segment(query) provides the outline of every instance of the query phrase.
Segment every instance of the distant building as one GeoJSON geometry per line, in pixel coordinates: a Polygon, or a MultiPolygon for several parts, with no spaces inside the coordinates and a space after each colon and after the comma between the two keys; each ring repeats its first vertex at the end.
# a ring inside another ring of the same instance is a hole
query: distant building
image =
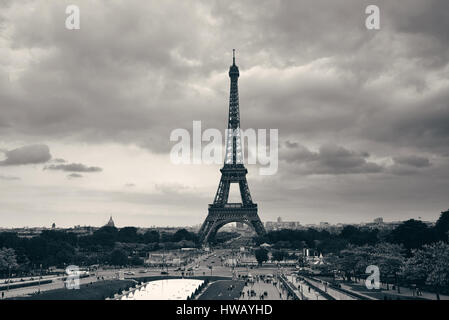
{"type": "Polygon", "coordinates": [[[383,224],[384,222],[382,217],[378,217],[380,218],[375,218],[374,221],[374,223],[379,224],[383,224]]]}
{"type": "Polygon", "coordinates": [[[105,226],[110,227],[115,227],[114,220],[113,222],[112,216],[111,216],[108,222],[105,226]]]}
{"type": "Polygon", "coordinates": [[[77,225],[72,228],[68,229],[67,230],[66,228],[67,232],[73,233],[79,236],[81,236],[92,235],[94,231],[98,229],[98,228],[87,226],[83,226],[77,225]]]}
{"type": "Polygon", "coordinates": [[[291,229],[301,229],[301,227],[300,222],[294,221],[283,221],[281,217],[277,217],[277,221],[266,221],[265,226],[268,231],[272,230],[291,229]]]}
{"type": "Polygon", "coordinates": [[[242,222],[236,222],[236,228],[239,229],[244,229],[245,228],[245,224],[242,222]]]}

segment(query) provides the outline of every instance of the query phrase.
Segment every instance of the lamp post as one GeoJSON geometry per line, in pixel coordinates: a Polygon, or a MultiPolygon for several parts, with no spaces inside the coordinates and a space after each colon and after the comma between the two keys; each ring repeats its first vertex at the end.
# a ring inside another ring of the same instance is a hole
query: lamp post
{"type": "Polygon", "coordinates": [[[38,293],[40,293],[40,281],[41,283],[40,279],[41,281],[42,271],[42,264],[40,264],[40,269],[39,280],[38,289],[38,293]]]}
{"type": "Polygon", "coordinates": [[[10,283],[11,279],[10,281],[11,273],[11,265],[8,265],[8,283],[7,290],[9,293],[9,287],[10,283]]]}

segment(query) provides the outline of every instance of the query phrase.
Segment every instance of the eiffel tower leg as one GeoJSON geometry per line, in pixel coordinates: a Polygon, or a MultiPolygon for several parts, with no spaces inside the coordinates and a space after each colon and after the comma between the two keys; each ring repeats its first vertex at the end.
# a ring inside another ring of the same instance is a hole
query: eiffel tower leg
{"type": "Polygon", "coordinates": [[[239,187],[242,200],[243,203],[246,204],[250,204],[252,203],[252,199],[250,193],[248,185],[246,178],[239,181],[239,187]]]}
{"type": "Polygon", "coordinates": [[[218,230],[222,225],[223,224],[220,224],[216,221],[206,221],[207,223],[203,230],[203,227],[200,233],[200,239],[201,243],[205,244],[209,242],[214,238],[218,230]]]}
{"type": "Polygon", "coordinates": [[[265,229],[263,225],[263,224],[258,216],[257,215],[257,219],[254,219],[251,223],[255,231],[259,236],[267,234],[266,233],[265,229]]]}
{"type": "Polygon", "coordinates": [[[213,222],[206,218],[199,232],[199,242],[201,243],[205,243],[207,238],[207,236],[210,232],[213,222]]]}
{"type": "Polygon", "coordinates": [[[230,186],[230,182],[222,177],[220,181],[219,185],[214,202],[215,203],[224,204],[226,203],[228,199],[230,186]]]}

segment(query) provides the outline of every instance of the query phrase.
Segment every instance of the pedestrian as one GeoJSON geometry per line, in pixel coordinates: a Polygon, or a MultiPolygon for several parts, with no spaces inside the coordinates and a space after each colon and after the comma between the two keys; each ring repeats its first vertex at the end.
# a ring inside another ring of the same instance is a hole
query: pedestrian
{"type": "Polygon", "coordinates": [[[2,301],[4,298],[4,292],[2,290],[2,301]]]}

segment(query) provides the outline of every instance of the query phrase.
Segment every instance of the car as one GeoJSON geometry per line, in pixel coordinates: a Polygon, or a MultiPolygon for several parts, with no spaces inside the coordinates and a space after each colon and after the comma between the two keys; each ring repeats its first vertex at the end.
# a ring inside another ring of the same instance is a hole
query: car
{"type": "Polygon", "coordinates": [[[135,275],[135,273],[131,271],[126,271],[125,270],[124,275],[135,275]]]}
{"type": "Polygon", "coordinates": [[[161,271],[161,275],[168,275],[169,273],[165,271],[161,271]]]}

